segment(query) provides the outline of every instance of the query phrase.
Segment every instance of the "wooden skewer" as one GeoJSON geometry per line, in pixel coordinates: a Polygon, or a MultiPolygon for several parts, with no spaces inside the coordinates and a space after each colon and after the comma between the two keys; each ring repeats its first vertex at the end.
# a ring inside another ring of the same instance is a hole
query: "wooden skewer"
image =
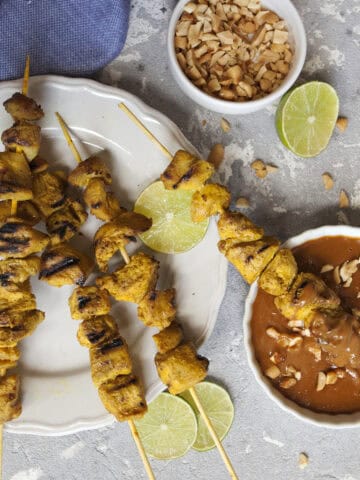
{"type": "Polygon", "coordinates": [[[135,115],[124,103],[121,103],[118,105],[120,109],[124,111],[129,118],[135,123],[152,142],[156,144],[159,149],[171,160],[172,160],[173,156],[170,152],[152,133],[135,115]]]}
{"type": "Polygon", "coordinates": [[[195,404],[199,411],[205,423],[216,446],[230,475],[233,480],[238,480],[238,477],[225,450],[212,424],[203,407],[194,387],[190,387],[189,391],[193,399],[195,404]]]}
{"type": "Polygon", "coordinates": [[[23,79],[22,94],[26,96],[27,96],[28,92],[29,81],[30,73],[30,57],[28,54],[26,57],[26,61],[23,79]]]}
{"type": "MultiPolygon", "coordinates": [[[[146,472],[149,480],[156,480],[153,472],[149,461],[142,443],[137,429],[135,424],[133,420],[128,420],[129,427],[135,443],[138,449],[139,454],[141,458],[146,472]]],[[[80,154],[73,142],[68,130],[67,126],[64,120],[58,112],[56,112],[56,116],[69,146],[77,162],[80,163],[82,159],[80,154]]],[[[126,263],[130,263],[130,259],[125,249],[126,248],[122,248],[121,253],[126,263]]]]}
{"type": "MultiPolygon", "coordinates": [[[[238,480],[237,475],[225,450],[210,420],[207,415],[202,406],[199,398],[194,388],[190,388],[189,390],[192,397],[208,429],[210,434],[214,441],[217,448],[232,479],[238,480]]],[[[119,108],[124,111],[133,122],[142,130],[145,135],[149,137],[160,150],[172,161],[173,156],[167,148],[163,145],[161,143],[135,115],[124,103],[120,103],[119,108]]]]}
{"type": "Polygon", "coordinates": [[[55,113],[55,114],[60,125],[65,138],[72,152],[75,159],[79,164],[82,160],[81,156],[72,139],[69,133],[66,123],[58,112],[55,113]]]}

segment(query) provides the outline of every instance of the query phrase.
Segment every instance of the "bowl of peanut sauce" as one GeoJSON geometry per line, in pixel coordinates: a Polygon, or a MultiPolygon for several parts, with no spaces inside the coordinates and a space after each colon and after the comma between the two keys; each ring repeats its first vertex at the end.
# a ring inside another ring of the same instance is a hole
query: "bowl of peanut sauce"
{"type": "MultiPolygon", "coordinates": [[[[332,310],[315,310],[311,322],[285,318],[275,306],[274,297],[260,288],[257,281],[252,285],[245,303],[244,324],[244,338],[248,361],[257,381],[269,396],[273,400],[284,410],[307,422],[329,428],[345,428],[360,426],[360,228],[341,225],[339,226],[325,226],[305,232],[288,240],[282,247],[291,249],[296,259],[299,271],[314,274],[324,282],[329,292],[341,301],[341,306],[332,310]]],[[[315,294],[305,285],[301,285],[301,301],[306,301],[306,296],[310,297],[315,294]]]]}

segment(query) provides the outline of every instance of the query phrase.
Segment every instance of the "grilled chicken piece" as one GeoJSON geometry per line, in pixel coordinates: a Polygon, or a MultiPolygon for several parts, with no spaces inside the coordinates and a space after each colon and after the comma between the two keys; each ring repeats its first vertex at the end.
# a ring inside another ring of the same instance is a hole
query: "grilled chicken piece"
{"type": "Polygon", "coordinates": [[[100,270],[103,271],[107,271],[108,267],[108,263],[114,254],[119,250],[127,245],[131,241],[136,241],[136,236],[148,230],[152,226],[152,221],[143,215],[133,212],[123,212],[113,221],[102,225],[96,233],[94,239],[95,257],[100,270]]]}
{"type": "Polygon", "coordinates": [[[12,310],[0,312],[0,347],[8,347],[15,346],[19,341],[32,334],[36,327],[43,321],[45,316],[44,312],[34,309],[33,310],[23,311],[16,311],[12,310]]]}
{"type": "Polygon", "coordinates": [[[45,248],[49,241],[49,237],[45,234],[24,223],[20,223],[20,221],[11,221],[4,224],[0,227],[0,255],[3,259],[12,258],[23,258],[35,253],[42,251],[45,248]]]}
{"type": "Polygon", "coordinates": [[[31,199],[33,197],[32,188],[32,182],[31,173],[28,162],[22,153],[10,152],[0,152],[0,200],[13,200],[22,201],[31,199]]]}
{"type": "Polygon", "coordinates": [[[175,295],[177,291],[174,288],[163,291],[151,291],[143,298],[139,304],[137,313],[139,318],[146,326],[159,328],[161,330],[169,326],[174,319],[176,314],[175,295]]]}
{"type": "Polygon", "coordinates": [[[297,263],[290,249],[281,249],[275,256],[274,258],[268,265],[260,276],[259,283],[260,287],[268,293],[275,296],[279,296],[287,292],[290,288],[298,272],[297,263]]]}
{"type": "Polygon", "coordinates": [[[132,363],[128,347],[124,339],[120,336],[116,336],[107,342],[95,347],[90,348],[90,360],[92,379],[95,385],[98,387],[102,384],[112,380],[119,375],[130,375],[132,371],[132,363]]]}
{"type": "Polygon", "coordinates": [[[37,125],[32,124],[25,121],[17,121],[14,125],[2,133],[1,139],[7,150],[14,151],[19,151],[23,152],[27,160],[30,162],[38,155],[40,147],[41,138],[40,127],[37,125]]]}
{"type": "Polygon", "coordinates": [[[117,301],[127,301],[139,304],[146,294],[155,287],[158,278],[159,262],[153,258],[141,252],[134,255],[130,258],[130,263],[117,269],[111,274],[97,279],[96,284],[101,288],[106,289],[117,301]]]}
{"type": "Polygon", "coordinates": [[[224,254],[229,261],[234,265],[243,277],[249,284],[253,283],[266,267],[273,258],[279,249],[280,242],[276,238],[270,237],[264,237],[260,240],[249,242],[245,242],[241,243],[234,239],[223,240],[218,243],[220,252],[224,254]]]}
{"type": "Polygon", "coordinates": [[[247,242],[259,240],[264,236],[264,230],[256,225],[248,218],[239,212],[225,211],[220,217],[217,225],[220,238],[224,240],[231,238],[235,239],[239,242],[247,242]]]}
{"type": "Polygon", "coordinates": [[[201,222],[205,220],[209,217],[223,212],[229,207],[231,200],[231,196],[229,190],[224,186],[217,184],[209,184],[204,186],[193,194],[191,206],[191,217],[193,222],[201,222]]]}
{"type": "Polygon", "coordinates": [[[26,281],[31,276],[35,275],[39,272],[40,264],[40,258],[36,256],[28,256],[30,257],[16,259],[12,258],[6,260],[0,261],[0,286],[7,286],[10,282],[18,284],[26,281]]]}
{"type": "Polygon", "coordinates": [[[105,407],[118,421],[127,421],[131,419],[138,419],[144,416],[147,411],[147,406],[143,388],[138,378],[133,375],[120,375],[113,380],[101,385],[99,389],[99,396],[105,407]]]}
{"type": "MultiPolygon", "coordinates": [[[[2,313],[7,314],[7,312],[2,312],[9,310],[19,312],[36,309],[36,303],[35,296],[31,292],[30,285],[27,281],[22,284],[18,284],[7,282],[5,286],[0,286],[0,317],[2,313]]],[[[1,326],[1,320],[0,323],[1,326]]]]}
{"type": "Polygon", "coordinates": [[[199,190],[213,174],[215,170],[213,165],[206,161],[200,159],[190,153],[180,149],[175,155],[165,171],[160,176],[161,181],[163,182],[165,189],[171,190],[175,189],[192,190],[199,190]]]}
{"type": "Polygon", "coordinates": [[[36,121],[41,119],[44,115],[44,113],[40,105],[39,105],[31,98],[17,91],[15,94],[3,103],[4,108],[12,117],[16,121],[22,120],[31,121],[36,121]]]}
{"type": "Polygon", "coordinates": [[[41,259],[39,278],[52,286],[58,287],[75,284],[83,286],[93,267],[93,263],[91,259],[68,244],[63,243],[57,245],[48,247],[42,254],[41,259]]]}
{"type": "Polygon", "coordinates": [[[13,347],[0,347],[0,377],[3,377],[8,369],[15,367],[20,356],[20,350],[15,346],[11,346],[13,347]]]}
{"type": "Polygon", "coordinates": [[[166,353],[157,353],[155,357],[155,361],[159,377],[164,384],[167,385],[170,393],[176,395],[185,391],[205,379],[207,372],[209,361],[205,358],[198,355],[193,345],[189,343],[185,343],[166,353]]]}
{"type": "Polygon", "coordinates": [[[20,381],[18,375],[9,375],[4,377],[0,378],[0,424],[10,421],[16,418],[21,414],[20,391],[20,381]]]}
{"type": "Polygon", "coordinates": [[[293,320],[302,320],[307,328],[313,319],[316,311],[320,309],[337,310],[340,304],[340,299],[320,278],[310,273],[300,273],[296,278],[289,292],[281,296],[275,298],[274,302],[279,311],[288,319],[293,320]]]}
{"type": "Polygon", "coordinates": [[[51,236],[51,243],[54,245],[70,240],[80,229],[87,219],[88,215],[82,205],[79,201],[68,198],[66,201],[64,206],[50,215],[46,220],[46,227],[48,232],[51,236]]]}
{"type": "Polygon", "coordinates": [[[44,171],[48,170],[49,166],[48,162],[40,156],[36,156],[29,164],[30,170],[33,175],[44,172],[44,171]]]}
{"type": "Polygon", "coordinates": [[[11,216],[11,200],[6,200],[4,201],[0,201],[0,223],[5,223],[6,221],[10,221],[14,219],[17,219],[31,226],[33,226],[40,222],[41,218],[42,218],[40,213],[35,204],[31,201],[22,201],[18,203],[17,208],[16,217],[11,216]]]}
{"type": "Polygon", "coordinates": [[[102,290],[95,286],[88,286],[84,287],[77,287],[73,292],[69,299],[69,304],[72,318],[76,320],[89,319],[95,316],[107,315],[111,309],[110,298],[108,293],[106,290],[102,290]]]}
{"type": "Polygon", "coordinates": [[[183,331],[181,327],[178,323],[174,322],[157,334],[153,335],[153,339],[156,345],[157,349],[160,354],[166,353],[180,345],[183,340],[183,331]]]}
{"type": "Polygon", "coordinates": [[[79,163],[77,167],[72,171],[68,177],[68,181],[71,185],[83,188],[87,187],[91,179],[100,178],[107,185],[111,184],[112,180],[111,174],[106,164],[103,160],[95,156],[93,156],[79,163]]]}
{"type": "Polygon", "coordinates": [[[107,222],[112,220],[120,214],[125,209],[122,209],[114,193],[106,190],[106,185],[102,178],[94,178],[89,181],[84,193],[83,197],[86,204],[89,208],[92,215],[101,220],[107,222]]]}
{"type": "Polygon", "coordinates": [[[65,194],[66,182],[57,175],[48,171],[44,171],[33,176],[33,192],[34,198],[33,200],[43,215],[46,217],[50,216],[53,212],[63,207],[65,204],[66,199],[65,194]]]}
{"type": "Polygon", "coordinates": [[[102,316],[92,317],[85,320],[80,324],[77,334],[77,337],[80,344],[81,345],[87,348],[98,346],[115,338],[118,334],[118,328],[116,323],[114,319],[109,315],[104,315],[102,316]]]}

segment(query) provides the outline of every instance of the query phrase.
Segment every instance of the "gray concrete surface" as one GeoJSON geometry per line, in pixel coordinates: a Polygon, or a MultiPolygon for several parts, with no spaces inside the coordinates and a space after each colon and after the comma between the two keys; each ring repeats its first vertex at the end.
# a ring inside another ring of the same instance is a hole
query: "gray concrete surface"
{"type": "MultiPolygon", "coordinates": [[[[266,226],[268,232],[285,239],[306,229],[326,224],[349,223],[358,226],[360,218],[360,179],[358,175],[360,114],[359,88],[360,0],[294,0],[305,22],[309,44],[307,61],[302,80],[319,79],[330,82],[338,91],[341,102],[341,113],[349,118],[349,127],[345,134],[335,133],[328,149],[316,159],[305,160],[297,159],[280,145],[274,129],[274,110],[270,109],[250,116],[229,118],[233,128],[225,135],[220,128],[221,115],[210,113],[196,106],[179,91],[168,70],[165,46],[167,24],[175,2],[168,0],[137,0],[132,2],[131,24],[127,44],[121,55],[97,76],[100,81],[126,89],[169,116],[205,156],[213,143],[220,142],[226,144],[226,158],[220,177],[231,187],[234,197],[245,196],[251,200],[250,217],[266,226]],[[256,157],[278,165],[279,171],[262,181],[256,179],[249,165],[256,157]],[[345,188],[351,199],[352,208],[345,212],[338,209],[338,195],[341,188],[345,188]],[[335,178],[335,189],[325,193],[321,179],[323,171],[329,171],[335,178]]],[[[248,289],[234,269],[230,267],[226,295],[212,337],[202,350],[211,360],[210,376],[227,387],[234,401],[236,413],[233,426],[224,443],[241,480],[360,480],[359,429],[332,431],[305,424],[282,411],[267,398],[255,381],[246,361],[243,345],[242,324],[243,304],[248,289]],[[310,462],[308,468],[300,470],[297,463],[299,452],[307,452],[310,462]]],[[[4,476],[5,480],[72,479],[80,480],[142,479],[146,477],[126,425],[118,424],[109,428],[58,438],[4,435],[4,476]]],[[[169,462],[151,461],[157,480],[178,480],[183,479],[222,480],[228,477],[217,450],[206,453],[191,452],[183,458],[169,462]]]]}

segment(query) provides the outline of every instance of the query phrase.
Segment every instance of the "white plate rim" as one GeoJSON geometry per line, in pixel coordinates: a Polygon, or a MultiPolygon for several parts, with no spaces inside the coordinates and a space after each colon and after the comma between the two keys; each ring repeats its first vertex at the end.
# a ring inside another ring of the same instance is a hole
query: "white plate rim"
{"type": "MultiPolygon", "coordinates": [[[[244,338],[244,344],[248,363],[253,374],[257,382],[269,397],[272,400],[284,411],[291,414],[303,422],[320,427],[331,429],[356,428],[360,426],[360,412],[349,414],[337,414],[333,415],[324,413],[317,413],[301,407],[291,400],[285,397],[275,388],[271,384],[265,377],[256,359],[254,350],[251,339],[251,329],[250,325],[252,314],[253,306],[258,290],[258,280],[250,288],[248,295],[245,301],[245,309],[243,318],[244,338]]],[[[302,244],[308,241],[327,236],[345,236],[353,238],[360,238],[360,227],[356,227],[344,225],[329,225],[313,229],[308,230],[287,240],[282,246],[286,248],[293,248],[302,244]]]]}
{"type": "MultiPolygon", "coordinates": [[[[55,75],[40,75],[31,77],[31,85],[44,82],[51,83],[73,89],[86,89],[90,92],[96,92],[104,95],[117,97],[117,102],[124,101],[130,108],[134,104],[146,119],[154,120],[166,126],[179,143],[186,149],[196,154],[199,153],[184,135],[176,124],[165,115],[150,106],[134,95],[122,89],[102,84],[94,80],[85,78],[74,78],[55,75]]],[[[58,425],[44,424],[40,425],[32,422],[23,422],[19,425],[12,425],[11,422],[5,424],[4,430],[9,433],[51,436],[59,436],[77,433],[81,431],[101,428],[114,424],[116,418],[104,411],[104,415],[92,418],[79,418],[75,421],[58,425]]],[[[220,307],[226,292],[228,263],[224,257],[220,262],[218,274],[220,280],[217,295],[213,300],[207,324],[198,338],[193,341],[197,347],[202,346],[209,338],[214,329],[220,307]]],[[[147,393],[147,397],[154,398],[167,388],[158,380],[147,393]]],[[[22,79],[0,82],[0,88],[10,88],[19,89],[22,79]]]]}

